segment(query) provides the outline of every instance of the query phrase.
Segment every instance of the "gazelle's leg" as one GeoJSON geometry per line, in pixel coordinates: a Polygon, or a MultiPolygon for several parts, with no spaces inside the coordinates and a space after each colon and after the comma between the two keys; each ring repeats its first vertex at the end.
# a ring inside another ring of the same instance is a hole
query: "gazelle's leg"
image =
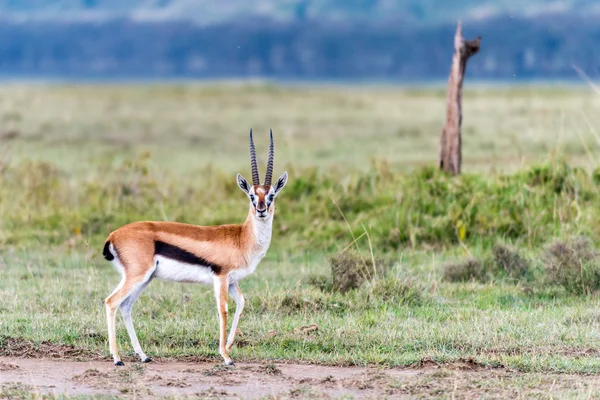
{"type": "Polygon", "coordinates": [[[217,307],[219,318],[219,352],[223,358],[225,365],[233,365],[233,362],[229,356],[226,347],[226,332],[228,309],[227,300],[228,302],[228,277],[218,276],[214,278],[214,288],[217,307]]]}
{"type": "Polygon", "coordinates": [[[233,345],[240,317],[242,313],[244,308],[245,300],[243,295],[239,287],[238,281],[230,283],[228,288],[229,294],[232,297],[236,304],[236,308],[234,316],[228,337],[226,346],[226,350],[229,351],[233,345]]]}
{"type": "Polygon", "coordinates": [[[107,318],[108,333],[109,345],[110,353],[113,358],[115,365],[124,365],[120,359],[118,355],[117,345],[116,338],[115,315],[115,307],[111,307],[114,301],[114,296],[121,291],[126,281],[125,275],[122,280],[111,294],[105,301],[106,314],[107,318]]]}
{"type": "Polygon", "coordinates": [[[130,295],[121,303],[119,307],[133,347],[135,352],[140,358],[142,362],[150,362],[151,360],[142,350],[133,325],[131,314],[133,305],[143,291],[148,285],[152,279],[151,275],[146,281],[138,285],[132,290],[130,295]]]}
{"type": "Polygon", "coordinates": [[[140,277],[132,278],[124,275],[123,280],[121,282],[109,297],[107,297],[105,301],[107,317],[110,351],[114,361],[115,365],[120,366],[124,365],[119,356],[118,353],[116,338],[115,315],[116,310],[139,286],[144,284],[148,279],[148,277],[140,277]]]}

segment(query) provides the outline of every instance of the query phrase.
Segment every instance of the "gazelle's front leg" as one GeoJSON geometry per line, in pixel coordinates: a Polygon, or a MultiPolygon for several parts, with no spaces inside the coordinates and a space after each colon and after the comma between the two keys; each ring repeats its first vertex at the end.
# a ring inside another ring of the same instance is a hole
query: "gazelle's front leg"
{"type": "Polygon", "coordinates": [[[236,308],[231,328],[228,337],[226,346],[226,350],[229,351],[233,344],[235,337],[240,317],[244,308],[245,300],[243,295],[240,289],[238,282],[233,282],[229,284],[228,290],[230,295],[234,300],[236,304],[236,308]]]}
{"type": "Polygon", "coordinates": [[[219,315],[219,352],[223,358],[225,365],[233,365],[233,362],[228,354],[226,346],[226,332],[228,309],[227,300],[228,302],[228,288],[229,284],[227,276],[218,276],[214,278],[214,288],[217,307],[219,315]]]}

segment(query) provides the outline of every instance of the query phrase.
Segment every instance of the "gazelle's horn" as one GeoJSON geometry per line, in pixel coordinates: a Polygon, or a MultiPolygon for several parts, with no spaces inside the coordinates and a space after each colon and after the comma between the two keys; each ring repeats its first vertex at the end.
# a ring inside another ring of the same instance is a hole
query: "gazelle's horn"
{"type": "Polygon", "coordinates": [[[252,179],[253,185],[260,185],[259,173],[258,170],[256,158],[256,154],[252,133],[252,129],[250,129],[250,154],[252,173],[252,179]]]}
{"type": "Polygon", "coordinates": [[[265,181],[265,186],[271,186],[274,162],[274,146],[273,139],[272,130],[270,130],[270,139],[269,154],[266,172],[265,181]]]}

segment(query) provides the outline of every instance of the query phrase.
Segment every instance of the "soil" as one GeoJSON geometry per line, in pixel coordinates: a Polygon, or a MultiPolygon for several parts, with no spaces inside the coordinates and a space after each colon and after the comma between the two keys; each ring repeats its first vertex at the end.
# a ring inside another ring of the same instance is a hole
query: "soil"
{"type": "Polygon", "coordinates": [[[123,367],[116,367],[109,361],[79,361],[48,359],[14,358],[0,357],[0,384],[18,384],[44,394],[91,395],[98,394],[144,396],[195,396],[229,398],[261,398],[269,396],[291,398],[310,396],[337,397],[343,396],[364,397],[375,397],[385,393],[387,383],[397,378],[406,379],[417,374],[417,370],[381,370],[373,368],[341,367],[270,363],[238,363],[233,367],[226,367],[219,364],[204,362],[155,361],[147,364],[129,362],[123,367]]]}
{"type": "Polygon", "coordinates": [[[532,381],[533,385],[521,385],[525,374],[501,368],[491,369],[468,361],[441,366],[427,361],[414,368],[398,369],[324,366],[281,363],[237,363],[233,368],[210,362],[187,362],[168,360],[159,360],[146,364],[130,362],[123,367],[116,367],[109,361],[96,360],[88,361],[0,357],[0,398],[16,398],[15,393],[23,392],[72,396],[77,395],[116,395],[120,397],[150,398],[163,397],[241,398],[246,399],[268,398],[275,399],[302,398],[400,398],[435,397],[476,398],[482,396],[493,398],[521,395],[543,395],[551,387],[556,390],[578,387],[584,391],[592,390],[596,392],[600,386],[599,376],[555,375],[536,375],[532,381]]]}

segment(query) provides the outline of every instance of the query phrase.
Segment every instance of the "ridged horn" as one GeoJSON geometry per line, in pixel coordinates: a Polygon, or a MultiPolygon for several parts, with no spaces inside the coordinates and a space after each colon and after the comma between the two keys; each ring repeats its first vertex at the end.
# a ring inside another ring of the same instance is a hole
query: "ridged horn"
{"type": "Polygon", "coordinates": [[[265,186],[271,186],[274,162],[274,146],[273,139],[272,130],[270,130],[270,139],[269,154],[267,167],[266,171],[265,182],[265,186]]]}
{"type": "Polygon", "coordinates": [[[255,148],[253,140],[252,129],[250,129],[250,154],[252,173],[252,181],[253,185],[260,185],[259,173],[258,171],[255,148]]]}

